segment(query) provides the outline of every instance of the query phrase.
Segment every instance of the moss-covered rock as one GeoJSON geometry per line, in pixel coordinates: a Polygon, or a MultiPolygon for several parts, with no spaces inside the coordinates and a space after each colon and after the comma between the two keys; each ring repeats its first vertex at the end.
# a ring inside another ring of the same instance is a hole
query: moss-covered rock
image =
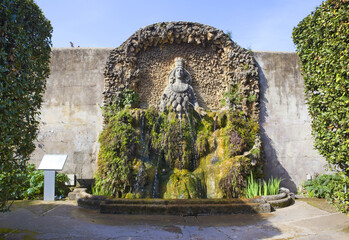
{"type": "Polygon", "coordinates": [[[174,169],[174,171],[169,180],[166,186],[166,191],[164,195],[165,200],[166,199],[187,199],[200,198],[202,194],[201,193],[202,190],[201,185],[201,180],[194,174],[184,169],[180,170],[178,169],[174,169]]]}
{"type": "Polygon", "coordinates": [[[100,136],[101,148],[98,162],[99,166],[96,176],[95,192],[99,194],[129,198],[143,198],[162,197],[171,199],[180,198],[186,199],[193,198],[226,198],[239,197],[243,195],[246,182],[245,180],[251,170],[254,171],[260,167],[260,146],[258,122],[240,112],[233,112],[229,110],[224,110],[212,112],[208,110],[206,115],[201,117],[193,111],[180,114],[169,111],[159,112],[155,108],[143,109],[130,109],[126,108],[109,115],[108,124],[100,136]]]}

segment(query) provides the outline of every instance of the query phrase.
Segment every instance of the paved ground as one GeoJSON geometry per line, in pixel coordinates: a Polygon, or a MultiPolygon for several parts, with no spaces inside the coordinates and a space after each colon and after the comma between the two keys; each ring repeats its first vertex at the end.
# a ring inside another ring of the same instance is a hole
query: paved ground
{"type": "Polygon", "coordinates": [[[296,200],[294,205],[268,214],[213,216],[185,217],[175,216],[130,216],[101,214],[96,211],[80,208],[72,201],[58,201],[51,203],[46,203],[42,201],[22,202],[16,202],[11,213],[0,213],[0,239],[312,239],[316,240],[323,239],[349,239],[349,216],[336,212],[323,201],[319,200],[309,202],[319,207],[313,207],[304,200],[296,200]]]}

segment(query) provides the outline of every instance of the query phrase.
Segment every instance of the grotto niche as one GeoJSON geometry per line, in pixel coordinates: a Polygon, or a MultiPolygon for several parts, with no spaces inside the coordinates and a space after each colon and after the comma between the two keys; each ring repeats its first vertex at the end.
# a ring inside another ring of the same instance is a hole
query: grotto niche
{"type": "Polygon", "coordinates": [[[161,102],[159,108],[162,113],[167,109],[171,109],[175,111],[179,114],[186,112],[187,114],[187,109],[192,106],[197,112],[202,114],[202,109],[200,108],[196,98],[195,92],[191,86],[191,79],[190,75],[187,70],[184,69],[183,58],[175,58],[175,67],[170,73],[168,77],[169,85],[165,89],[163,94],[161,98],[161,102]]]}
{"type": "Polygon", "coordinates": [[[100,145],[98,164],[93,190],[94,194],[126,198],[154,198],[177,199],[211,198],[234,198],[244,196],[248,176],[253,172],[254,176],[262,177],[262,164],[260,158],[259,113],[259,100],[258,70],[254,62],[251,52],[240,47],[230,39],[228,35],[215,28],[197,23],[183,22],[165,22],[151,25],[137,31],[119,47],[111,51],[105,69],[104,114],[105,125],[99,139],[100,145]]]}

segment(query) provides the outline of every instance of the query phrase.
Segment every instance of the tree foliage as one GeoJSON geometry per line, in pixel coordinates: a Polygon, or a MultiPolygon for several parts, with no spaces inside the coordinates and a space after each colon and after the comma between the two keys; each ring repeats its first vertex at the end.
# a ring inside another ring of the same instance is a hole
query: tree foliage
{"type": "Polygon", "coordinates": [[[7,201],[14,198],[15,193],[22,181],[26,169],[26,165],[30,155],[35,148],[33,141],[36,136],[38,128],[38,116],[42,101],[43,94],[45,90],[46,79],[49,74],[49,65],[51,46],[51,38],[52,28],[49,21],[45,18],[38,6],[31,0],[2,0],[0,4],[0,121],[0,210],[5,210],[7,201]]]}
{"type": "Polygon", "coordinates": [[[306,99],[308,104],[309,112],[312,118],[312,132],[315,139],[315,146],[331,165],[335,166],[341,170],[344,174],[349,175],[349,69],[349,0],[328,0],[323,2],[321,6],[300,22],[297,27],[293,29],[293,40],[297,47],[297,52],[301,62],[305,85],[306,99]]]}

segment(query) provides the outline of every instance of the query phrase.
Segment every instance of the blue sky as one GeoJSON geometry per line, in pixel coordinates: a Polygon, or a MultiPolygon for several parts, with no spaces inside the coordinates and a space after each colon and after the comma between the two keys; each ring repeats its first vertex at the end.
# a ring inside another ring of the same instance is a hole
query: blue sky
{"type": "Polygon", "coordinates": [[[233,41],[245,48],[263,51],[296,51],[291,38],[293,28],[305,17],[321,4],[322,0],[224,0],[178,0],[174,1],[162,0],[59,0],[34,0],[42,10],[45,16],[50,20],[54,30],[52,39],[53,47],[71,47],[69,42],[73,42],[76,47],[118,47],[131,35],[139,29],[154,23],[169,21],[188,21],[201,23],[215,27],[226,32],[231,31],[233,41]]]}

